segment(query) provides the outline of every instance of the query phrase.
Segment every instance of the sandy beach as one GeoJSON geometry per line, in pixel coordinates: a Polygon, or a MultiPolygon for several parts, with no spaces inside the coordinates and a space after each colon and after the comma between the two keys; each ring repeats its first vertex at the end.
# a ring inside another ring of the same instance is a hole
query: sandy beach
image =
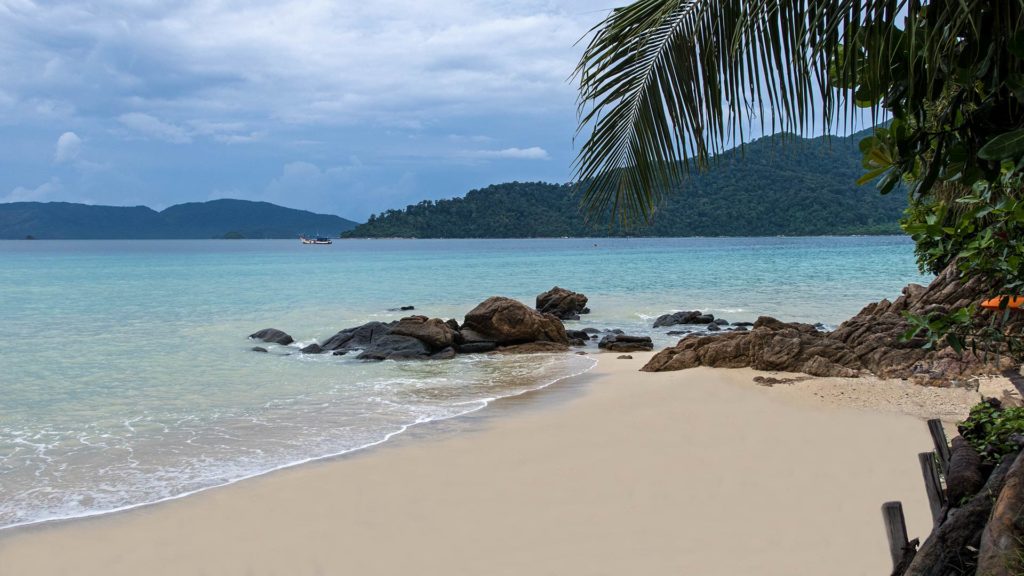
{"type": "Polygon", "coordinates": [[[528,396],[501,401],[473,416],[426,427],[380,447],[270,474],[174,501],[121,513],[0,532],[1,575],[138,575],[501,574],[879,575],[891,569],[879,509],[883,501],[902,500],[912,537],[926,535],[931,522],[915,454],[932,449],[922,417],[940,414],[951,420],[963,415],[978,394],[958,390],[882,387],[871,381],[808,380],[765,388],[751,383],[752,371],[699,369],[656,374],[636,372],[649,355],[635,353],[632,361],[603,353],[595,370],[528,396]]]}

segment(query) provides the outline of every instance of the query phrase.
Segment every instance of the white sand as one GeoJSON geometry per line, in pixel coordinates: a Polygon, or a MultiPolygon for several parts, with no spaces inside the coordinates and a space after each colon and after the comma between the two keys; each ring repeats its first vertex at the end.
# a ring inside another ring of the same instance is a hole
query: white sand
{"type": "MultiPolygon", "coordinates": [[[[890,570],[879,506],[886,500],[902,500],[912,536],[925,536],[931,524],[915,454],[932,448],[923,420],[908,415],[832,406],[835,385],[851,386],[849,381],[759,387],[750,383],[751,372],[704,369],[655,374],[636,372],[649,355],[626,361],[604,353],[595,371],[524,399],[500,402],[477,417],[354,455],[286,470],[172,502],[112,515],[0,532],[0,575],[375,575],[379,574],[476,575],[878,575],[890,570]]],[[[941,399],[967,405],[977,397],[958,399],[952,391],[941,399]]]]}

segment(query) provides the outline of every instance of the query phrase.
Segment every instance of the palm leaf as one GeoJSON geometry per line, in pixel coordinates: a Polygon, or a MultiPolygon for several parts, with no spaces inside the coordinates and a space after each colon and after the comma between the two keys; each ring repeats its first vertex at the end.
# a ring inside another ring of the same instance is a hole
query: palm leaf
{"type": "MultiPolygon", "coordinates": [[[[668,191],[680,184],[691,169],[703,170],[717,153],[745,140],[757,128],[763,134],[851,131],[860,106],[868,106],[877,120],[889,94],[882,93],[896,77],[907,80],[902,98],[929,99],[941,88],[935,72],[944,68],[937,64],[977,28],[978,14],[987,6],[996,6],[997,20],[999,2],[964,0],[936,2],[923,6],[919,0],[640,0],[614,11],[595,28],[574,75],[579,81],[579,135],[589,132],[573,166],[583,191],[582,206],[591,217],[608,209],[625,224],[649,219],[668,191]],[[909,69],[896,68],[895,62],[909,62],[909,69]]],[[[1008,17],[998,23],[1006,30],[1018,29],[1021,23],[1008,17]]]]}

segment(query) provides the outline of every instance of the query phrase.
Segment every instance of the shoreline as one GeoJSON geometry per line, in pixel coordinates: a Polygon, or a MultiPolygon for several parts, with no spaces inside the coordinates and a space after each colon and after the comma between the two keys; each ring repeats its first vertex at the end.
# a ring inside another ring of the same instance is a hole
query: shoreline
{"type": "MultiPolygon", "coordinates": [[[[540,393],[563,382],[584,377],[598,365],[596,359],[591,366],[580,372],[561,377],[533,388],[506,396],[483,399],[480,406],[456,415],[404,425],[399,430],[386,434],[383,438],[354,448],[289,462],[219,483],[151,501],[132,504],[111,509],[94,511],[80,514],[47,518],[0,526],[0,542],[7,532],[87,520],[129,512],[139,509],[162,505],[200,494],[207,491],[230,487],[235,484],[293,468],[344,458],[383,446],[390,442],[395,442],[407,435],[412,436],[421,430],[432,429],[453,421],[473,418],[477,414],[505,401],[540,393]]],[[[421,435],[429,435],[429,432],[421,432],[421,435]]]]}
{"type": "MultiPolygon", "coordinates": [[[[873,518],[865,533],[877,543],[860,552],[885,571],[887,554],[877,509],[884,500],[903,499],[912,531],[923,534],[928,516],[913,454],[929,446],[927,430],[916,418],[834,405],[838,400],[815,395],[833,386],[824,378],[762,389],[750,382],[750,370],[699,369],[655,374],[636,372],[651,353],[633,353],[634,360],[617,360],[614,354],[599,354],[597,368],[518,395],[499,399],[468,415],[431,422],[369,449],[314,460],[171,500],[107,514],[24,525],[0,531],[0,556],[13,573],[62,574],[196,573],[216,567],[213,573],[313,573],[322,569],[341,569],[352,554],[361,558],[363,573],[394,574],[413,567],[363,556],[369,551],[383,552],[389,545],[366,535],[367,526],[395,530],[412,540],[393,542],[395,551],[413,545],[421,566],[438,555],[416,543],[421,538],[431,540],[427,526],[473,539],[475,532],[465,532],[462,523],[477,524],[504,534],[509,525],[533,524],[535,516],[559,511],[549,524],[576,535],[567,546],[576,550],[597,536],[613,549],[623,542],[642,550],[651,538],[661,543],[643,573],[660,573],[683,560],[658,534],[681,530],[648,501],[680,498],[660,474],[637,474],[651,485],[652,493],[619,494],[606,476],[636,482],[621,466],[662,469],[678,481],[691,480],[711,493],[711,501],[729,501],[714,478],[729,471],[749,471],[749,465],[717,452],[760,461],[770,469],[773,459],[800,456],[804,466],[834,474],[841,472],[807,459],[827,447],[816,444],[810,452],[761,446],[768,453],[744,454],[746,442],[737,442],[736,434],[758,445],[758,433],[777,435],[776,428],[793,426],[775,413],[794,414],[832,431],[831,418],[903,431],[888,445],[861,446],[850,436],[875,438],[877,430],[844,431],[839,437],[857,450],[895,452],[901,446],[911,450],[889,455],[900,473],[880,483],[874,478],[871,507],[856,510],[873,518]],[[549,500],[550,489],[571,500],[581,491],[590,507],[609,506],[609,526],[631,526],[636,516],[622,512],[631,502],[657,525],[652,534],[622,533],[587,535],[590,525],[577,523],[573,514],[588,513],[575,504],[549,500]],[[337,531],[363,543],[337,558],[325,553],[323,532],[337,531]],[[700,453],[709,466],[697,471],[683,470],[667,455],[700,453]],[[279,551],[259,551],[260,562],[248,564],[249,544],[287,541],[279,551]],[[458,479],[488,477],[496,467],[519,481],[493,477],[490,488],[458,479]],[[738,413],[773,423],[767,427],[728,421],[738,413]],[[667,437],[631,423],[636,416],[663,427],[667,437]],[[672,434],[696,433],[707,446],[695,447],[672,434]],[[599,445],[618,446],[617,458],[605,459],[599,445]],[[349,514],[325,515],[324,510],[340,511],[363,510],[355,523],[349,514]],[[508,457],[520,451],[526,465],[509,467],[508,457]],[[571,473],[576,464],[596,474],[577,478],[571,473]],[[466,513],[466,502],[483,507],[492,513],[466,513]],[[670,416],[669,407],[688,416],[680,420],[670,416]],[[72,550],[58,559],[46,551],[72,550]],[[551,443],[570,446],[551,454],[551,443]],[[619,438],[609,432],[621,429],[630,438],[619,438]],[[417,500],[420,491],[436,498],[417,500]],[[880,494],[891,487],[901,494],[880,494]],[[492,490],[507,496],[495,500],[492,490]]],[[[696,501],[696,522],[759,523],[764,513],[745,520],[746,507],[729,507],[713,515],[696,501]]],[[[504,536],[530,540],[529,549],[550,561],[559,547],[512,531],[504,536]]],[[[812,482],[798,490],[843,508],[842,503],[812,482]]],[[[519,558],[513,571],[491,573],[536,573],[544,567],[519,558]]],[[[764,482],[782,491],[793,487],[771,474],[747,482],[764,482]]],[[[853,470],[834,481],[854,486],[866,479],[853,470]]],[[[620,553],[593,564],[594,568],[626,560],[620,553]]],[[[474,558],[499,552],[484,545],[481,552],[462,551],[474,558]]],[[[794,441],[806,441],[813,430],[793,430],[794,441]]],[[[444,562],[424,573],[444,573],[444,562]]],[[[703,573],[725,573],[705,565],[703,573]]],[[[957,391],[929,391],[943,397],[957,391]]],[[[862,388],[878,390],[868,381],[862,388]]]]}

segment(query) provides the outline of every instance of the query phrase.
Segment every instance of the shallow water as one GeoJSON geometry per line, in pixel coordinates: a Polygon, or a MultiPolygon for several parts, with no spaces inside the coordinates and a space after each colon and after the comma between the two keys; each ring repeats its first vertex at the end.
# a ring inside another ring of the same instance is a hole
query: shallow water
{"type": "Polygon", "coordinates": [[[555,285],[587,293],[593,313],[568,327],[622,328],[628,332],[651,334],[660,345],[673,342],[664,329],[651,330],[653,317],[676,310],[697,309],[734,321],[751,321],[763,313],[788,320],[837,324],[872,300],[895,297],[907,282],[927,282],[916,273],[910,240],[902,237],[820,238],[444,240],[351,240],[327,246],[302,246],[296,241],[0,241],[0,323],[7,337],[0,353],[0,526],[96,513],[182,495],[294,463],[377,444],[416,423],[452,417],[484,407],[492,399],[535,389],[590,367],[593,360],[572,354],[517,357],[464,356],[452,361],[363,363],[348,357],[299,355],[297,347],[370,320],[390,321],[406,314],[386,309],[415,304],[417,314],[458,318],[486,297],[501,294],[532,303],[535,295],[555,285]],[[251,353],[247,333],[271,326],[290,332],[300,343],[263,354],[251,353]]]}

